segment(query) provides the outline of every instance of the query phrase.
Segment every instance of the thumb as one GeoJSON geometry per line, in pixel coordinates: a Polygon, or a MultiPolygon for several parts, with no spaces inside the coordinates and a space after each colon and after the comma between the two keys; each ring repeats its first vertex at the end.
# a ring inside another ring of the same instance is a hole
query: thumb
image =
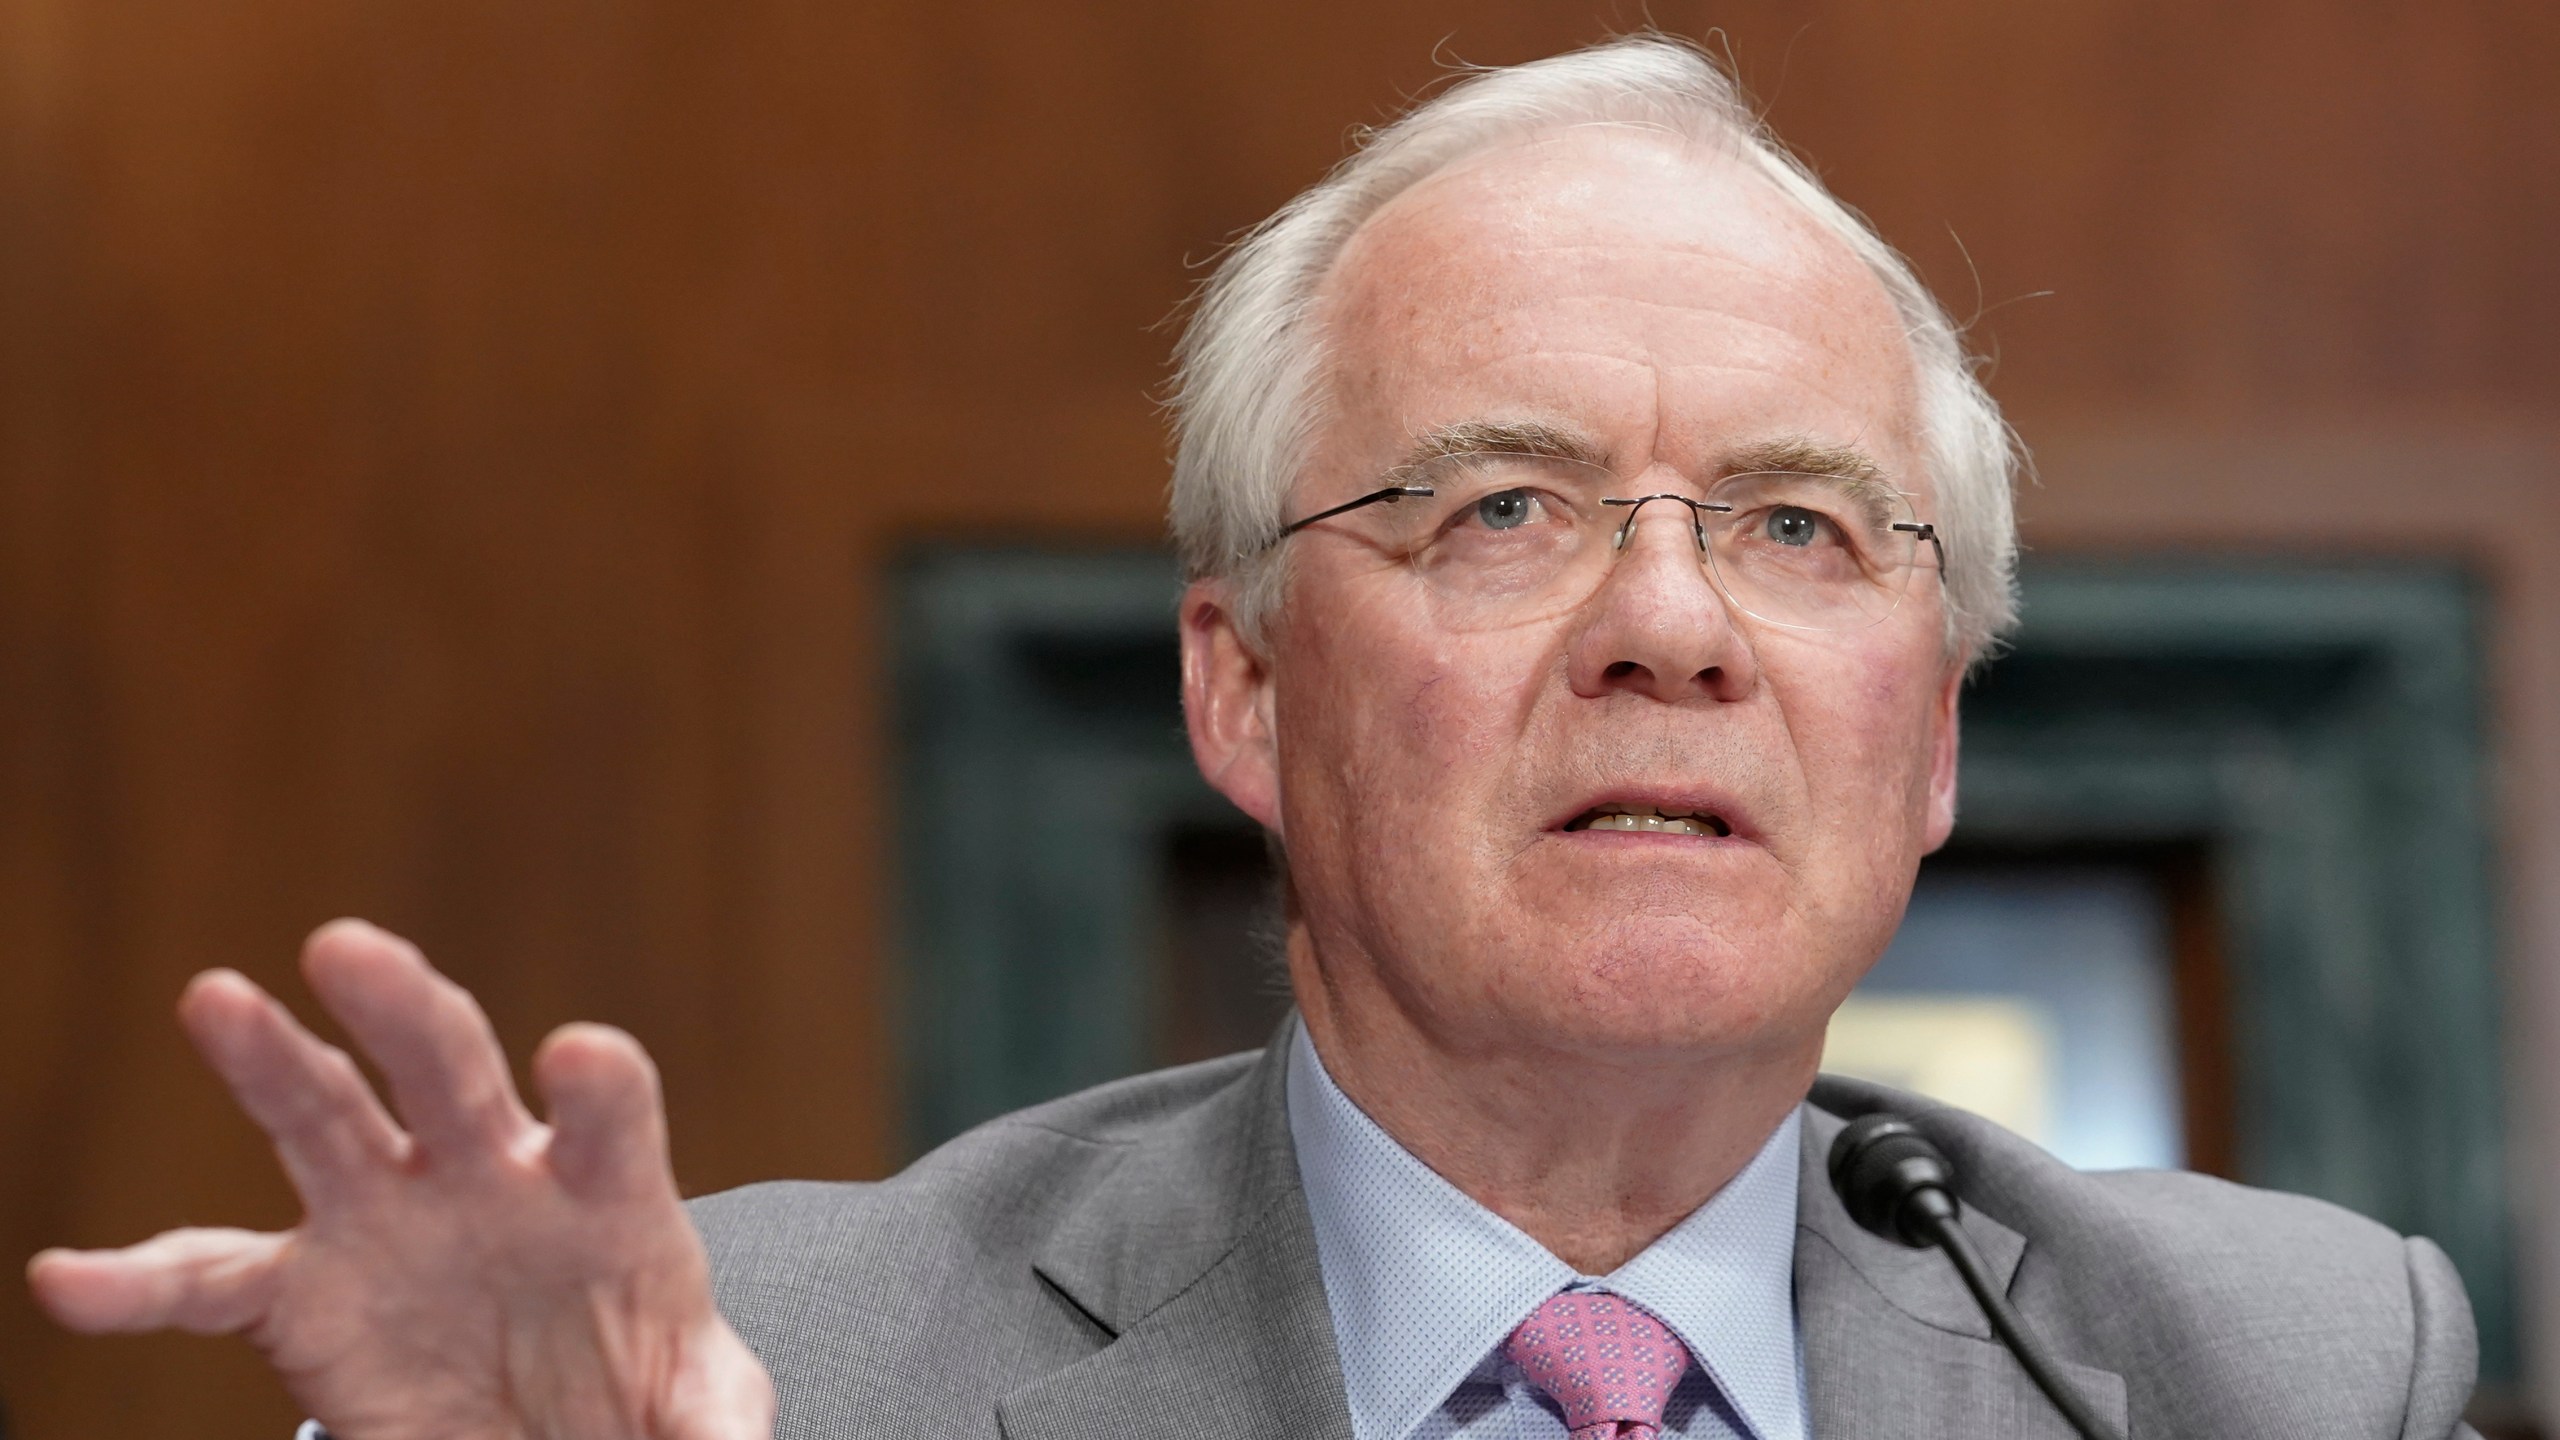
{"type": "Polygon", "coordinates": [[[245,1329],[263,1317],[272,1298],[290,1236],[231,1229],[184,1229],[168,1232],[136,1246],[106,1251],[47,1250],[32,1258],[28,1268],[30,1286],[43,1308],[62,1326],[83,1333],[128,1333],[177,1328],[208,1335],[245,1329]]]}

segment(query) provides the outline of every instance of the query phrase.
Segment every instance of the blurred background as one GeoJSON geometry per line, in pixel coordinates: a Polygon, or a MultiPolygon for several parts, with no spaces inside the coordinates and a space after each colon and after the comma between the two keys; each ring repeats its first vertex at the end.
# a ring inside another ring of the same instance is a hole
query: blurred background
{"type": "MultiPolygon", "coordinates": [[[[664,1065],[684,1186],[879,1174],[982,1114],[1110,1074],[1258,1042],[1274,1015],[1259,840],[1188,775],[1172,711],[1170,567],[1159,551],[1166,321],[1222,243],[1303,186],[1452,61],[1516,62],[1650,21],[1728,51],[1782,134],[1911,256],[1995,361],[1991,383],[2034,451],[2026,634],[1970,701],[1962,838],[1926,875],[1904,936],[1834,1035],[1834,1063],[1967,1097],[2088,1164],[2178,1163],[2316,1192],[2446,1241],[2482,1309],[2487,1425],[2526,1435],[2560,1386],[2560,1055],[2560,713],[2560,13],[2537,0],[2102,0],[1846,0],[964,5],[5,0],[0,34],[0,1252],[127,1241],[176,1223],[290,1224],[292,1197],[171,1022],[187,974],[234,965],[307,1006],[291,958],[318,920],[356,912],[409,934],[484,1000],[516,1053],[573,1016],[629,1026],[664,1065]]],[[[283,1440],[296,1416],[244,1345],[184,1338],[76,1342],[56,1334],[0,1285],[0,1395],[22,1440],[158,1435],[283,1440]]]]}

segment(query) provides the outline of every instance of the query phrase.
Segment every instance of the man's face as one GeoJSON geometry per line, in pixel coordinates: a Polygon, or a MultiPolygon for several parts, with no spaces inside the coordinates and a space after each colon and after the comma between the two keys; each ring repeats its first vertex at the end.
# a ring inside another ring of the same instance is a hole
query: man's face
{"type": "MultiPolygon", "coordinates": [[[[1310,1010],[1389,1005],[1440,1045],[1466,1050],[1529,1044],[1594,1055],[1806,1048],[1898,925],[1917,864],[1952,825],[1956,686],[1934,569],[1917,570],[1900,607],[1870,629],[1780,629],[1731,608],[1700,564],[1684,507],[1653,503],[1587,603],[1534,621],[1475,629],[1448,625],[1413,566],[1344,526],[1320,525],[1291,539],[1290,582],[1259,659],[1222,626],[1215,587],[1196,591],[1185,612],[1194,745],[1212,782],[1284,836],[1306,933],[1299,983],[1322,982],[1310,1010]],[[1583,829],[1593,811],[1613,806],[1714,814],[1728,836],[1583,829]]],[[[1399,196],[1351,241],[1318,302],[1330,363],[1324,425],[1288,513],[1304,515],[1369,491],[1424,438],[1464,426],[1536,425],[1577,436],[1605,457],[1621,495],[1702,494],[1741,457],[1790,447],[1859,456],[1935,518],[1918,443],[1914,368],[1888,297],[1855,257],[1758,179],[1714,152],[1627,127],[1588,127],[1489,153],[1399,196]]]]}

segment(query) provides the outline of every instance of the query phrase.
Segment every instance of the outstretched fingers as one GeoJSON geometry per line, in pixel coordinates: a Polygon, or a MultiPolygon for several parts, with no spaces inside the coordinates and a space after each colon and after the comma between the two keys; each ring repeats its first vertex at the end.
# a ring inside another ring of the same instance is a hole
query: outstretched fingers
{"type": "Polygon", "coordinates": [[[603,1025],[579,1023],[561,1027],[546,1039],[533,1061],[533,1073],[553,1129],[550,1150],[552,1171],[570,1194],[597,1200],[629,1199],[673,1192],[665,1119],[656,1069],[642,1047],[628,1033],[603,1025]]]}
{"type": "Polygon", "coordinates": [[[86,1333],[127,1333],[177,1328],[205,1334],[228,1333],[257,1324],[271,1306],[290,1236],[231,1229],[182,1229],[121,1250],[98,1251],[46,1250],[29,1262],[29,1285],[50,1315],[67,1328],[86,1333]]]}
{"type": "Polygon", "coordinates": [[[304,974],[323,1004],[382,1070],[400,1118],[430,1159],[477,1162],[510,1148],[531,1130],[533,1123],[516,1094],[505,1056],[483,1011],[466,991],[434,971],[413,945],[362,921],[342,919],[319,928],[305,944],[304,974]]]}
{"type": "Polygon", "coordinates": [[[220,969],[196,976],[180,1002],[180,1017],[192,1040],[252,1120],[268,1134],[305,1204],[319,1205],[401,1164],[408,1144],[348,1055],[311,1034],[278,1002],[238,973],[220,969]]]}

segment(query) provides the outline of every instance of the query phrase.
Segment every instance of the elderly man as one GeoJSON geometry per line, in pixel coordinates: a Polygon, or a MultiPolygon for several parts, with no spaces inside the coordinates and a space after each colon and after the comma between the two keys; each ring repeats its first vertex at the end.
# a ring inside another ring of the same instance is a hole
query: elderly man
{"type": "Polygon", "coordinates": [[[1760,133],[1722,75],[1686,47],[1646,37],[1465,80],[1384,131],[1227,258],[1182,345],[1174,528],[1194,578],[1181,608],[1186,716],[1202,771],[1286,847],[1294,1019],[1264,1052],[1126,1081],[992,1123],[878,1185],[773,1185],[679,1205],[646,1057],[617,1032],[569,1026],[534,1061],[549,1123],[527,1115],[478,1009],[398,940],[345,921],[312,938],[309,981],[388,1078],[396,1122],[352,1067],[236,974],[201,977],[182,1006],[191,1034],[277,1148],[309,1211],[288,1235],[182,1230],[123,1252],[39,1256],[33,1282],[55,1315],[81,1329],[244,1331],[338,1440],[905,1435],[1344,1437],[1973,1437],[2071,1434],[1945,1262],[1854,1224],[1822,1170],[1846,1118],[1897,1106],[1951,1154],[1983,1262],[2102,1429],[2153,1437],[2457,1435],[2474,1365],[2467,1304],[2441,1252],[2320,1204],[2173,1174],[2081,1175],[1965,1114],[1814,1075],[1828,1017],[1895,932],[1919,862],[1953,826],[1960,682],[2010,620],[2010,443],[1946,319],[1893,254],[1760,133]]]}

